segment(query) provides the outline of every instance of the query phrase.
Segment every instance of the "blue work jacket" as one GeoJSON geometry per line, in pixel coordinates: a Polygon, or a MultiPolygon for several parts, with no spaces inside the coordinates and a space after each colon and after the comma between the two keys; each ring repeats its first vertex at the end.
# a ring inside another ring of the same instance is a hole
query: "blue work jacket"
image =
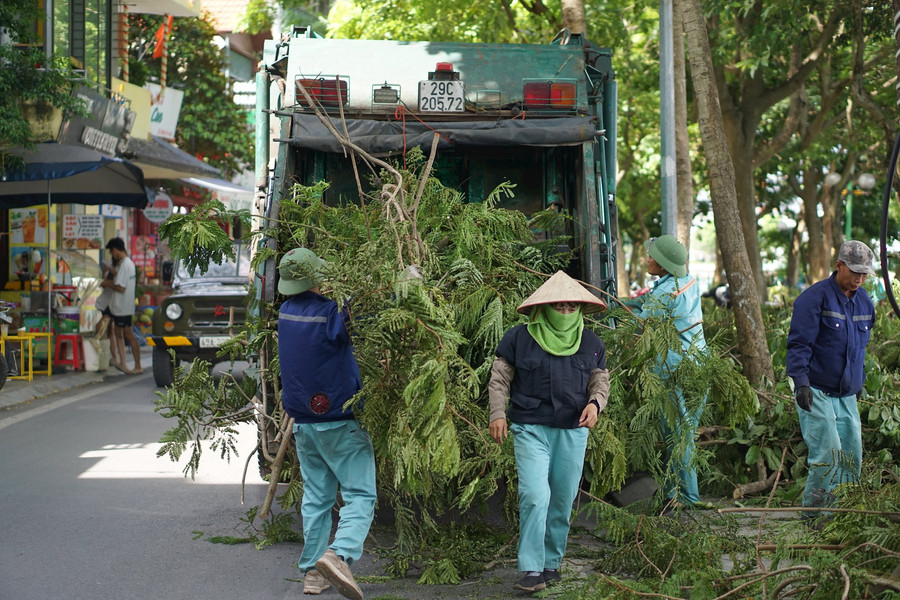
{"type": "Polygon", "coordinates": [[[679,333],[682,349],[681,353],[669,349],[664,361],[660,360],[656,370],[661,377],[665,377],[677,368],[686,353],[692,348],[697,351],[704,351],[707,347],[702,325],[703,319],[700,292],[695,278],[689,275],[679,279],[668,273],[656,281],[650,292],[639,298],[644,300],[634,312],[639,318],[658,317],[666,317],[674,319],[674,326],[679,333]]]}
{"type": "Polygon", "coordinates": [[[344,411],[344,404],[361,389],[361,377],[346,326],[346,315],[341,313],[334,301],[311,291],[290,297],[281,305],[278,323],[278,340],[282,387],[282,401],[286,412],[298,423],[333,421],[355,418],[351,411],[344,411]]]}
{"type": "Polygon", "coordinates": [[[835,272],[827,279],[816,283],[801,293],[795,301],[787,343],[786,372],[794,381],[795,387],[811,386],[834,398],[854,395],[862,389],[865,377],[864,370],[865,349],[869,339],[875,316],[874,306],[866,291],[860,287],[849,299],[842,291],[835,280],[835,272]]]}
{"type": "Polygon", "coordinates": [[[495,354],[514,367],[515,371],[510,387],[510,403],[507,415],[512,422],[523,424],[539,424],[560,428],[575,428],[589,399],[588,382],[593,369],[606,369],[606,350],[604,344],[597,335],[588,329],[584,328],[578,352],[570,356],[555,356],[544,351],[527,330],[527,325],[519,325],[509,330],[501,340],[495,354]]]}

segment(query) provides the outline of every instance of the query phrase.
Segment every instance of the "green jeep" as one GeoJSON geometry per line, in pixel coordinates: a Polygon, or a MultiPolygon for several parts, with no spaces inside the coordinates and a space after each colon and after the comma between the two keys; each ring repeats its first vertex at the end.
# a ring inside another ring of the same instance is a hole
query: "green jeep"
{"type": "Polygon", "coordinates": [[[173,264],[172,291],[153,314],[152,333],[148,340],[153,347],[153,372],[155,383],[160,387],[170,386],[174,380],[174,369],[179,361],[192,361],[199,358],[214,364],[219,362],[216,354],[220,345],[232,337],[234,328],[243,323],[246,314],[250,266],[250,248],[235,243],[235,261],[226,260],[221,264],[210,263],[209,268],[205,274],[187,271],[183,262],[177,261],[173,264]],[[175,351],[175,363],[171,358],[169,349],[175,351]]]}

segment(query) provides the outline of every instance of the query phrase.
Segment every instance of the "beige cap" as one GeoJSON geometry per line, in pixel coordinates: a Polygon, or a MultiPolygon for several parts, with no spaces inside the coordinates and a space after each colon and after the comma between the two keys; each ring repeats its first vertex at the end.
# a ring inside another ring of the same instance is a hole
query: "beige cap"
{"type": "Polygon", "coordinates": [[[522,314],[528,314],[533,306],[561,302],[575,302],[583,304],[583,313],[588,314],[604,310],[607,306],[605,302],[592,294],[577,281],[560,270],[553,275],[524,301],[518,306],[517,311],[522,314]]]}

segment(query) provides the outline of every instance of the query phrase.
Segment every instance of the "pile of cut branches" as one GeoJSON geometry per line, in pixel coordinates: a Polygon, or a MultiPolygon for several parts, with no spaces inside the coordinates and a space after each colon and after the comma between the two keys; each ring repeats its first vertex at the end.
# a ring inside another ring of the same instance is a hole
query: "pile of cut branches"
{"type": "MultiPolygon", "coordinates": [[[[509,184],[498,187],[484,204],[467,203],[461,195],[428,175],[430,162],[415,148],[393,175],[382,171],[380,181],[391,181],[390,191],[357,204],[328,205],[321,200],[327,184],[295,188],[293,197],[282,201],[279,218],[253,234],[277,238],[276,258],[295,246],[311,247],[328,262],[322,292],[351,308],[351,331],[363,379],[358,417],[374,438],[380,498],[395,511],[399,549],[418,552],[442,515],[462,512],[507,489],[504,516],[515,523],[515,469],[511,440],[497,446],[487,435],[488,418],[485,385],[497,343],[507,329],[525,319],[514,309],[551,274],[567,267],[572,255],[558,251],[568,240],[535,233],[562,230],[566,215],[550,210],[526,218],[522,213],[496,208],[498,200],[515,192],[509,184]]],[[[665,478],[658,419],[675,419],[667,386],[654,371],[655,357],[680,344],[672,322],[662,319],[641,322],[609,297],[611,310],[587,324],[606,340],[612,379],[611,402],[590,436],[588,457],[590,480],[587,492],[598,498],[620,487],[629,470],[647,470],[665,478]]],[[[167,434],[162,452],[177,456],[190,448],[190,470],[198,465],[202,440],[213,439],[218,449],[233,449],[234,421],[255,420],[274,437],[275,446],[261,445],[259,451],[274,459],[279,445],[287,465],[278,480],[291,482],[279,500],[284,509],[297,505],[301,484],[290,444],[290,427],[280,407],[279,365],[274,337],[278,305],[262,306],[225,351],[257,355],[262,386],[211,385],[197,363],[158,399],[160,412],[179,421],[167,434]]],[[[685,361],[672,376],[684,386],[689,407],[709,406],[708,414],[733,424],[755,411],[755,397],[733,362],[713,350],[685,361]]],[[[208,258],[231,247],[214,235],[198,235],[210,222],[231,218],[222,205],[210,204],[166,227],[174,248],[197,243],[210,240],[202,254],[208,258]]],[[[260,250],[254,265],[271,256],[271,250],[260,250]]],[[[687,436],[676,445],[675,459],[685,450],[687,436]]],[[[443,579],[426,569],[424,582],[443,579]]],[[[441,572],[452,572],[443,557],[441,572]]]]}

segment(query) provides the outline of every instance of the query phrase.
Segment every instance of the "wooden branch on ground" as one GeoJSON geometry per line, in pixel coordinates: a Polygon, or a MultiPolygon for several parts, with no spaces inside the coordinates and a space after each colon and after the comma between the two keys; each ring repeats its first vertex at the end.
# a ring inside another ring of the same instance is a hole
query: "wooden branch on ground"
{"type": "Polygon", "coordinates": [[[721,508],[716,511],[722,514],[726,513],[747,512],[826,512],[845,513],[864,514],[883,515],[887,516],[894,515],[900,516],[900,512],[896,511],[883,511],[841,508],[825,507],[788,507],[772,508],[750,507],[735,507],[733,508],[721,508]]]}
{"type": "Polygon", "coordinates": [[[771,488],[775,481],[777,473],[773,472],[769,477],[764,480],[757,481],[745,484],[738,485],[733,492],[733,498],[736,500],[742,498],[747,495],[757,494],[758,493],[771,488]]]}
{"type": "MultiPolygon", "coordinates": [[[[286,453],[291,437],[284,434],[272,467],[269,484],[265,499],[258,514],[260,518],[264,519],[268,516],[269,510],[274,499],[281,472],[284,457],[286,453]]],[[[286,426],[282,431],[292,430],[295,419],[291,418],[286,421],[286,426]]]]}

